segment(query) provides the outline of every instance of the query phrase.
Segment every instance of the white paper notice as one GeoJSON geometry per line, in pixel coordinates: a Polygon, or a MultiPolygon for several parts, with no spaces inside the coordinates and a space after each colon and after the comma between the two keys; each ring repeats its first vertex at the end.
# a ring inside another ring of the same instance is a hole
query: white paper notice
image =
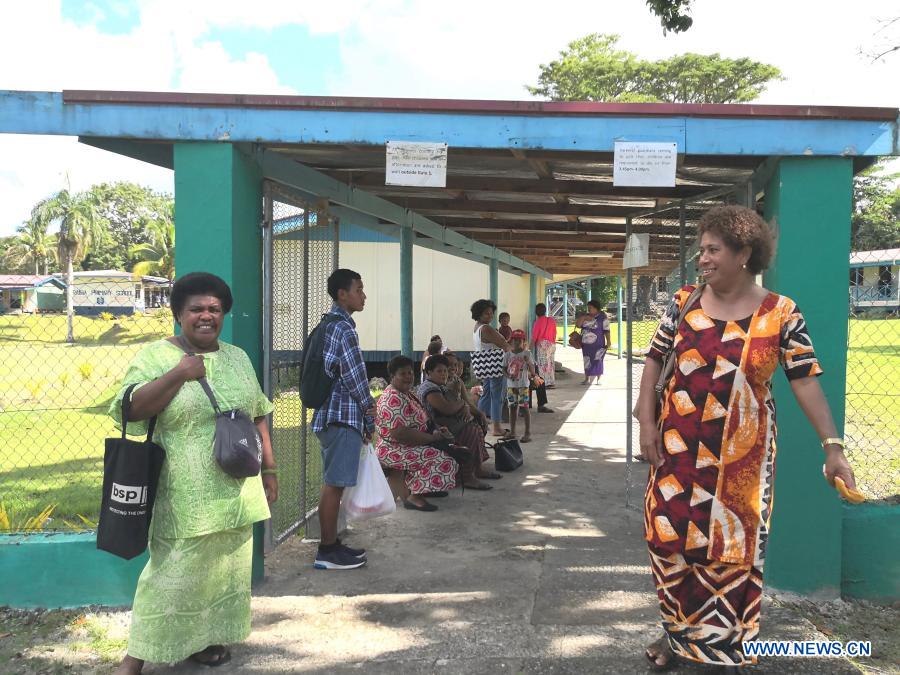
{"type": "Polygon", "coordinates": [[[623,258],[623,269],[646,267],[649,263],[649,234],[632,234],[627,240],[623,258]]]}
{"type": "Polygon", "coordinates": [[[614,165],[613,182],[614,186],[637,186],[674,187],[676,183],[677,144],[668,142],[614,142],[614,165]]]}
{"type": "Polygon", "coordinates": [[[429,187],[446,187],[447,143],[431,143],[386,141],[386,168],[385,181],[386,185],[395,185],[429,187]]]}

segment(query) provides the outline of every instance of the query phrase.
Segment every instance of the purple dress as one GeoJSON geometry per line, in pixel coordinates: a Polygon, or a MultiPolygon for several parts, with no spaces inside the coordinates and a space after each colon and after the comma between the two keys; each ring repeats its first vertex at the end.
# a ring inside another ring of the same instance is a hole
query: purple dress
{"type": "Polygon", "coordinates": [[[610,322],[606,314],[601,311],[596,315],[585,320],[582,326],[582,349],[584,361],[584,371],[586,377],[599,376],[603,374],[603,360],[606,353],[606,340],[604,334],[610,330],[610,322]]]}

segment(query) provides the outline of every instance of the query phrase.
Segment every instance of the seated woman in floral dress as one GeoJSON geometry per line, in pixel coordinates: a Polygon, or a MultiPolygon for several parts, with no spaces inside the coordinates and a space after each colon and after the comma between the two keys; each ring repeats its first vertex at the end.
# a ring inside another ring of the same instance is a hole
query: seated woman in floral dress
{"type": "Polygon", "coordinates": [[[405,471],[405,485],[410,494],[404,500],[404,508],[421,511],[437,511],[437,506],[426,501],[424,494],[447,492],[456,485],[457,463],[433,445],[453,438],[445,428],[431,433],[427,432],[429,417],[427,411],[412,390],[414,382],[413,361],[407,357],[398,356],[389,361],[388,368],[391,381],[378,400],[376,407],[376,425],[378,433],[376,451],[383,467],[405,471]]]}

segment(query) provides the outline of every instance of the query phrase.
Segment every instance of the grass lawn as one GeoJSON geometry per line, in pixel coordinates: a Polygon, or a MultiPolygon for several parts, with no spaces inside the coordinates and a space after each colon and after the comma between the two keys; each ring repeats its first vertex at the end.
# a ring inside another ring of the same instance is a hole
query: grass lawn
{"type": "MultiPolygon", "coordinates": [[[[76,316],[74,345],[65,344],[65,316],[0,316],[0,502],[6,509],[14,526],[53,504],[56,509],[45,527],[69,529],[64,521],[79,522],[79,514],[96,521],[99,506],[104,438],[116,432],[106,410],[130,361],[144,344],[171,334],[171,319],[167,313],[112,321],[76,316]]],[[[848,365],[846,434],[851,446],[847,451],[866,494],[885,497],[900,493],[900,454],[896,448],[900,432],[900,396],[896,390],[900,377],[900,320],[851,320],[848,365]]],[[[308,428],[304,455],[300,427],[302,408],[296,391],[287,390],[275,397],[274,442],[279,457],[281,498],[273,513],[275,532],[283,532],[316,504],[321,471],[318,441],[308,428]],[[309,489],[301,495],[301,466],[305,466],[309,489]]],[[[646,320],[633,325],[635,352],[646,348],[657,323],[646,320]]],[[[617,343],[616,322],[612,326],[613,352],[617,343]]]]}

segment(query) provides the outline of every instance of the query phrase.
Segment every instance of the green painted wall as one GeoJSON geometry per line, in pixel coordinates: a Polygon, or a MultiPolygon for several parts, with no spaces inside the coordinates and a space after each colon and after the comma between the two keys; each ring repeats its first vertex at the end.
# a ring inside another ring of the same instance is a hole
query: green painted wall
{"type": "MultiPolygon", "coordinates": [[[[262,380],[262,238],[260,226],[262,215],[262,179],[257,165],[226,143],[176,143],[174,149],[175,181],[176,269],[179,276],[192,271],[206,271],[220,276],[230,285],[235,304],[222,330],[222,339],[242,348],[249,356],[262,380]]],[[[263,526],[257,523],[254,533],[254,581],[263,577],[263,526]]]]}
{"type": "Polygon", "coordinates": [[[96,533],[60,534],[8,535],[0,537],[0,604],[18,608],[65,608],[89,605],[131,606],[138,577],[147,561],[146,553],[130,561],[125,561],[96,548],[96,533]]]}
{"type": "MultiPolygon", "coordinates": [[[[816,352],[825,372],[820,381],[839,429],[843,430],[846,372],[849,248],[852,181],[852,159],[830,157],[782,158],[766,189],[766,219],[775,223],[779,240],[776,258],[765,278],[766,287],[795,299],[806,319],[816,352]]],[[[824,458],[817,435],[801,411],[783,374],[775,379],[775,397],[778,408],[778,448],[772,532],[766,565],[766,582],[773,587],[811,595],[838,596],[841,587],[842,561],[842,509],[835,492],[823,479],[821,469],[824,458]]]]}
{"type": "Polygon", "coordinates": [[[881,504],[843,505],[843,537],[842,592],[844,596],[890,603],[900,602],[900,504],[881,504]]]}

